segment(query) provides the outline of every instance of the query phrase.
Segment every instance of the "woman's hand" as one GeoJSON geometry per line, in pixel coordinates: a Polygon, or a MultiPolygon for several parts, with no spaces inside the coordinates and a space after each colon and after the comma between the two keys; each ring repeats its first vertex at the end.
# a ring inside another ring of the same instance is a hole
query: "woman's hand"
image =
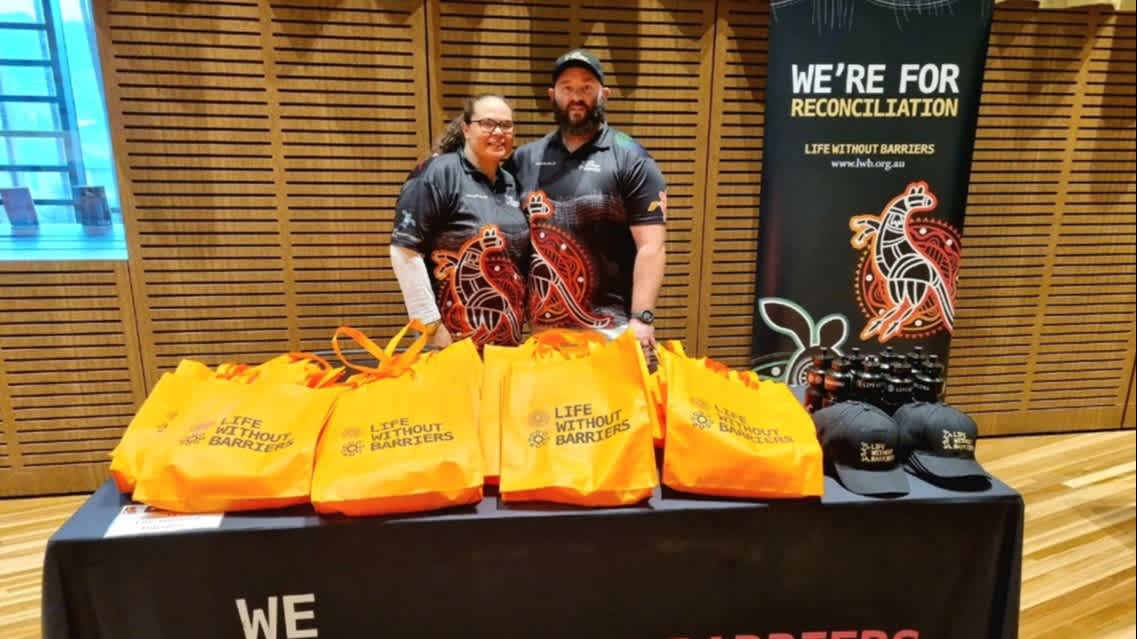
{"type": "Polygon", "coordinates": [[[430,346],[440,350],[450,345],[453,341],[452,337],[445,326],[440,323],[428,342],[430,346]]]}

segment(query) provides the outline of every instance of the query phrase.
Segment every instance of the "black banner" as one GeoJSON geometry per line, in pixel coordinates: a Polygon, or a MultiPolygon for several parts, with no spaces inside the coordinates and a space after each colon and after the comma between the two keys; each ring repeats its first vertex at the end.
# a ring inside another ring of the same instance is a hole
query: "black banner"
{"type": "Polygon", "coordinates": [[[757,300],[754,322],[753,365],[761,374],[803,384],[811,350],[825,345],[844,353],[854,345],[871,354],[889,345],[904,353],[917,344],[946,360],[955,314],[955,299],[961,256],[961,236],[980,90],[993,8],[991,0],[786,0],[772,2],[766,100],[757,300]]]}

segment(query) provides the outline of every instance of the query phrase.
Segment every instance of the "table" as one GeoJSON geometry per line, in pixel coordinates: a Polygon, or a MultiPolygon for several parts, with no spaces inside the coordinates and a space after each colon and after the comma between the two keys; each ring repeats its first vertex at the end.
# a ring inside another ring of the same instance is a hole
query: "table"
{"type": "Polygon", "coordinates": [[[244,639],[497,637],[619,639],[1014,639],[1017,635],[1024,508],[1020,495],[999,481],[978,493],[949,492],[910,476],[912,493],[899,499],[874,499],[851,494],[827,476],[823,500],[748,502],[683,496],[663,487],[645,506],[598,510],[564,507],[503,505],[492,495],[476,506],[425,515],[355,519],[318,517],[308,508],[225,515],[219,529],[103,539],[109,525],[128,501],[109,482],[101,487],[49,541],[44,567],[43,616],[44,639],[244,639]]]}

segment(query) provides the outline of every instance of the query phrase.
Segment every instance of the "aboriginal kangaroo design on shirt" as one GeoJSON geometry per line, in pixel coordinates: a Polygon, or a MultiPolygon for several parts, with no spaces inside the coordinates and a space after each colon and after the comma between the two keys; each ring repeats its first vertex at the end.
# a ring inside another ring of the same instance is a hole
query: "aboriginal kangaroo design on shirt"
{"type": "Polygon", "coordinates": [[[509,173],[500,170],[493,184],[459,151],[431,158],[412,172],[404,186],[397,205],[392,243],[420,252],[427,262],[443,325],[455,339],[472,338],[476,344],[518,345],[521,341],[525,307],[525,276],[530,248],[528,223],[521,208],[515,181],[509,173]]]}
{"type": "Polygon", "coordinates": [[[536,327],[617,328],[629,321],[637,249],[631,227],[664,224],[667,202],[665,181],[654,161],[631,137],[605,126],[591,141],[569,153],[557,131],[519,149],[509,163],[516,172],[523,208],[529,219],[532,250],[527,281],[529,321],[536,327]]]}
{"type": "Polygon", "coordinates": [[[537,190],[529,195],[527,206],[530,217],[530,237],[533,249],[530,263],[529,284],[529,317],[542,324],[551,325],[573,324],[591,328],[606,328],[614,325],[611,315],[593,314],[588,311],[596,285],[596,270],[587,250],[569,233],[552,224],[554,205],[544,192],[537,190]]]}
{"type": "Polygon", "coordinates": [[[439,307],[448,330],[464,336],[470,336],[476,343],[519,344],[522,337],[523,310],[521,301],[525,295],[524,281],[508,254],[508,241],[496,225],[486,225],[456,251],[434,250],[431,256],[435,265],[434,276],[440,283],[437,289],[439,307]]]}

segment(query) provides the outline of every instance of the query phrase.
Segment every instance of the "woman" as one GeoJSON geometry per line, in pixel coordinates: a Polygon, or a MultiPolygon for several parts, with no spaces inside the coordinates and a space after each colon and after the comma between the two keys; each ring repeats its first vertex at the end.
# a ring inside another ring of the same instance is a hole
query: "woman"
{"type": "Polygon", "coordinates": [[[471,337],[480,348],[483,344],[515,345],[521,343],[525,303],[525,278],[529,248],[528,224],[520,208],[515,178],[500,167],[512,152],[514,128],[511,109],[501,95],[485,94],[467,100],[462,114],[449,125],[435,149],[435,154],[411,173],[399,196],[391,242],[392,262],[410,317],[426,323],[432,332],[431,344],[439,349],[456,340],[471,337]]]}

